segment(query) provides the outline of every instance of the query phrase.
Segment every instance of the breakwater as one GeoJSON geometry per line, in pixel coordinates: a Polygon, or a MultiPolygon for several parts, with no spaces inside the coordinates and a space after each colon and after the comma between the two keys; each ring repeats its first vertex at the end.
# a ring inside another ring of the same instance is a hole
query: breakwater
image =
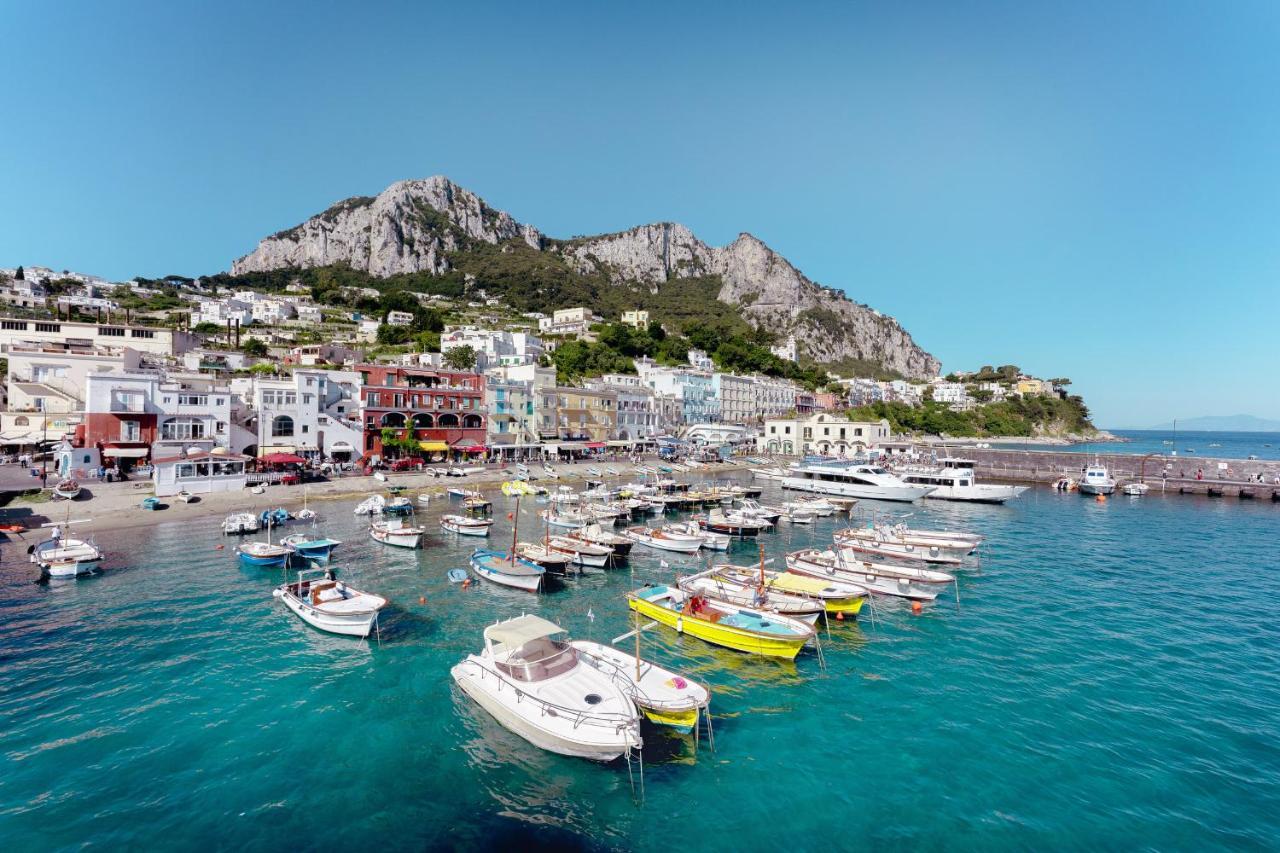
{"type": "MultiPolygon", "coordinates": [[[[1280,461],[1248,460],[1142,454],[1109,454],[1101,459],[1118,483],[1147,482],[1153,489],[1176,493],[1275,500],[1280,501],[1280,461]]],[[[1083,467],[1093,460],[1081,454],[1054,450],[1030,450],[963,448],[952,453],[975,460],[979,476],[985,480],[1040,483],[1053,483],[1064,476],[1079,480],[1083,467]]]]}

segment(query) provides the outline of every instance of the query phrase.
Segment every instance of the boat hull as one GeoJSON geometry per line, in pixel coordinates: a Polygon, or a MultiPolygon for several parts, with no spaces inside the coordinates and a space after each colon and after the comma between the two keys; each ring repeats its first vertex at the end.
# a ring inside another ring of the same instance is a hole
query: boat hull
{"type": "Polygon", "coordinates": [[[783,481],[783,487],[787,489],[855,498],[899,502],[913,502],[928,495],[933,491],[933,487],[904,485],[900,486],[873,486],[846,482],[814,480],[801,477],[787,477],[783,481]]]}
{"type": "Polygon", "coordinates": [[[238,553],[240,562],[247,566],[262,568],[280,568],[284,567],[288,560],[290,554],[260,556],[251,554],[242,551],[238,553]]]}
{"type": "Polygon", "coordinates": [[[539,592],[545,572],[525,574],[511,574],[501,571],[500,567],[490,564],[496,561],[473,556],[470,562],[471,569],[477,576],[497,584],[534,593],[539,592]]]}
{"type": "Polygon", "coordinates": [[[373,632],[377,619],[378,612],[355,614],[334,614],[319,610],[302,602],[294,596],[288,594],[280,596],[287,607],[306,623],[319,630],[334,634],[362,638],[366,638],[373,632]]]}
{"type": "Polygon", "coordinates": [[[794,660],[809,637],[783,637],[771,638],[749,633],[705,620],[689,617],[660,605],[633,596],[628,599],[629,607],[642,615],[674,629],[679,633],[687,634],[713,644],[736,650],[759,655],[794,660]]]}

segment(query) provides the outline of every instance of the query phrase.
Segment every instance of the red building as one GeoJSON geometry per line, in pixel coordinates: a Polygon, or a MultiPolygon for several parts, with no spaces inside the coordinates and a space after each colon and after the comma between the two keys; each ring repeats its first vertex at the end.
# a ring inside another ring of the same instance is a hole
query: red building
{"type": "MultiPolygon", "coordinates": [[[[419,455],[484,453],[486,437],[486,421],[483,377],[477,374],[440,369],[369,364],[356,366],[362,377],[361,400],[364,422],[364,454],[383,456],[383,430],[394,430],[397,438],[410,438],[416,441],[419,455]]],[[[392,455],[405,455],[397,449],[392,455]]]]}

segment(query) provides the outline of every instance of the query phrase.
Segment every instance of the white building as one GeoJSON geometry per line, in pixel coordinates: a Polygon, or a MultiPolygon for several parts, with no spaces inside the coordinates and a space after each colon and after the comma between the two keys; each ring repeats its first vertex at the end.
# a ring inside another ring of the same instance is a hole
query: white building
{"type": "Polygon", "coordinates": [[[770,347],[770,350],[773,355],[781,359],[793,362],[797,361],[798,357],[798,349],[796,340],[794,336],[789,336],[785,341],[780,344],[770,347]]]}
{"type": "Polygon", "coordinates": [[[797,386],[789,380],[761,375],[751,376],[756,394],[754,407],[758,418],[775,418],[793,411],[796,405],[797,386]]]}
{"type": "Polygon", "coordinates": [[[386,323],[392,326],[411,326],[415,316],[410,312],[395,310],[391,310],[387,312],[386,323]]]}
{"type": "MultiPolygon", "coordinates": [[[[659,409],[656,399],[657,395],[654,390],[638,383],[614,384],[608,381],[608,376],[584,383],[588,389],[612,392],[617,396],[615,434],[611,438],[620,441],[630,441],[650,439],[663,434],[659,420],[659,409]]],[[[635,380],[639,378],[630,375],[629,379],[635,380]]]]}
{"type": "Polygon", "coordinates": [[[973,401],[963,383],[942,381],[938,381],[933,384],[933,400],[954,409],[961,410],[972,407],[973,401]]]}
{"type": "Polygon", "coordinates": [[[128,347],[73,347],[65,344],[41,343],[16,343],[11,346],[6,354],[9,361],[7,384],[8,408],[14,411],[64,413],[83,413],[85,405],[85,379],[91,373],[106,373],[138,369],[141,363],[141,353],[128,347]]]}
{"type": "Polygon", "coordinates": [[[767,419],[756,441],[758,452],[788,455],[819,455],[848,458],[889,439],[890,427],[887,419],[876,422],[859,422],[829,413],[819,413],[807,417],[767,419]]]}
{"type": "Polygon", "coordinates": [[[714,368],[714,362],[706,352],[698,349],[689,349],[687,355],[688,361],[691,366],[700,371],[711,372],[714,368]]]}
{"type": "Polygon", "coordinates": [[[376,342],[378,330],[382,324],[380,320],[376,319],[365,319],[360,321],[358,330],[356,334],[356,338],[357,342],[370,343],[376,342]]]}
{"type": "Polygon", "coordinates": [[[291,453],[310,458],[336,458],[346,460],[359,453],[363,445],[363,427],[360,415],[361,375],[354,371],[296,369],[285,377],[254,379],[250,395],[253,411],[245,425],[256,434],[257,456],[278,452],[291,453]]]}
{"type": "Polygon", "coordinates": [[[646,329],[650,321],[650,313],[646,310],[628,310],[621,313],[621,322],[626,325],[639,329],[646,329]]]}
{"type": "Polygon", "coordinates": [[[744,423],[757,421],[760,417],[757,405],[755,382],[752,378],[733,374],[715,373],[712,378],[713,392],[718,400],[720,421],[724,423],[744,423]]]}
{"type": "Polygon", "coordinates": [[[233,299],[205,300],[199,303],[193,319],[197,323],[212,323],[224,327],[228,322],[241,325],[250,325],[254,320],[253,307],[248,303],[233,299]]]}
{"type": "Polygon", "coordinates": [[[321,306],[311,303],[303,303],[296,306],[298,320],[310,324],[317,324],[323,322],[323,311],[321,306]]]}
{"type": "Polygon", "coordinates": [[[684,433],[682,437],[693,445],[714,447],[726,444],[736,445],[748,442],[752,435],[751,429],[744,425],[727,423],[691,425],[684,433]]]}
{"type": "Polygon", "coordinates": [[[296,316],[296,310],[293,304],[281,299],[267,299],[263,298],[252,303],[252,313],[254,321],[267,325],[276,325],[281,324],[296,316]]]}
{"type": "Polygon", "coordinates": [[[476,370],[481,371],[494,367],[509,365],[538,364],[545,349],[540,338],[528,332],[484,329],[470,326],[448,328],[441,336],[441,351],[446,353],[453,349],[469,345],[477,354],[476,370]]]}
{"type": "Polygon", "coordinates": [[[569,335],[582,335],[586,333],[590,325],[600,319],[587,308],[575,308],[556,310],[550,318],[544,317],[539,320],[539,330],[542,334],[569,335]]]}
{"type": "Polygon", "coordinates": [[[206,494],[226,492],[242,492],[247,484],[246,463],[248,458],[238,454],[203,452],[191,453],[179,453],[162,457],[153,457],[152,480],[156,497],[172,497],[184,491],[190,494],[206,494]]]}
{"type": "Polygon", "coordinates": [[[7,352],[11,345],[25,343],[45,343],[64,344],[75,347],[124,346],[146,353],[169,355],[179,355],[200,344],[197,336],[168,328],[125,325],[110,323],[90,323],[61,320],[36,320],[13,318],[0,318],[0,353],[7,352]]]}

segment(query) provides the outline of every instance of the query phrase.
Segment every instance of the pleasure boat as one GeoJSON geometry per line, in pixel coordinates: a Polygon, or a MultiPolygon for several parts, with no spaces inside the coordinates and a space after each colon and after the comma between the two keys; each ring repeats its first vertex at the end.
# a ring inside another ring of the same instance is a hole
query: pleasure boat
{"type": "Polygon", "coordinates": [[[597,567],[606,567],[612,563],[614,553],[611,547],[592,543],[570,536],[549,536],[546,542],[546,546],[555,552],[568,556],[575,562],[582,566],[597,567]]]}
{"type": "Polygon", "coordinates": [[[766,589],[819,600],[823,603],[826,614],[847,614],[857,617],[869,594],[867,589],[856,584],[817,578],[785,571],[761,570],[756,568],[726,564],[713,566],[715,574],[748,585],[754,584],[766,589]]]}
{"type": "Polygon", "coordinates": [[[910,528],[903,524],[881,524],[874,527],[849,528],[835,532],[834,536],[837,540],[846,539],[854,539],[866,542],[896,544],[914,546],[919,549],[934,549],[960,555],[971,555],[981,544],[983,540],[981,536],[956,532],[918,529],[910,528]]]}
{"type": "Polygon", "coordinates": [[[863,536],[860,530],[838,532],[835,536],[836,543],[840,550],[868,556],[909,561],[916,561],[951,566],[960,566],[963,560],[950,551],[946,551],[936,546],[920,546],[877,538],[877,532],[873,530],[870,538],[863,536]]]}
{"type": "Polygon", "coordinates": [[[904,483],[935,488],[927,497],[931,499],[952,501],[1000,504],[1017,497],[1027,490],[1028,486],[1019,486],[992,484],[980,484],[976,482],[975,464],[972,460],[947,458],[940,460],[937,466],[909,466],[898,470],[898,474],[904,483]]]}
{"type": "Polygon", "coordinates": [[[713,509],[706,515],[695,515],[692,520],[705,530],[737,537],[755,536],[769,526],[764,522],[754,518],[749,518],[738,512],[725,512],[718,509],[713,509]]]}
{"type": "Polygon", "coordinates": [[[715,601],[736,606],[742,606],[787,616],[812,625],[825,610],[825,605],[820,600],[802,595],[770,589],[753,581],[747,581],[730,574],[722,574],[713,569],[677,580],[677,586],[688,595],[700,595],[715,601]]]}
{"type": "Polygon", "coordinates": [[[236,549],[240,562],[245,565],[262,568],[283,568],[287,563],[293,552],[286,546],[279,544],[274,544],[270,541],[269,528],[267,541],[253,541],[240,544],[236,549]]]}
{"type": "Polygon", "coordinates": [[[794,659],[803,646],[815,638],[816,633],[812,625],[790,617],[725,603],[686,593],[677,587],[648,586],[628,594],[628,606],[639,613],[676,630],[724,647],[764,656],[794,659]]]}
{"type": "Polygon", "coordinates": [[[925,497],[934,491],[936,487],[910,484],[905,483],[885,469],[875,465],[852,462],[841,462],[805,461],[795,466],[782,482],[783,488],[863,499],[910,502],[925,497]]]}
{"type": "MultiPolygon", "coordinates": [[[[917,601],[931,601],[937,598],[938,593],[899,572],[895,566],[893,573],[886,573],[881,565],[848,559],[838,552],[808,549],[787,554],[786,563],[789,572],[827,580],[859,586],[874,594],[917,601]]],[[[903,566],[902,572],[911,571],[903,566]]],[[[916,571],[927,572],[931,570],[920,569],[916,571]]]]}
{"type": "Polygon", "coordinates": [[[1110,476],[1107,467],[1095,461],[1095,463],[1086,467],[1083,475],[1078,485],[1078,490],[1081,494],[1092,495],[1110,495],[1115,491],[1116,481],[1110,476]]]}
{"type": "Polygon", "coordinates": [[[284,537],[280,544],[289,549],[299,559],[327,562],[331,558],[333,549],[342,542],[324,537],[314,537],[308,534],[299,533],[284,537]]]}
{"type": "Polygon", "coordinates": [[[362,516],[369,515],[380,515],[386,504],[386,499],[381,495],[374,494],[367,498],[356,506],[354,510],[354,514],[362,516]]]}
{"type": "Polygon", "coordinates": [[[71,577],[89,574],[97,569],[104,555],[91,538],[80,539],[62,535],[62,527],[78,523],[87,523],[88,519],[79,521],[66,521],[61,525],[55,523],[43,525],[54,528],[50,538],[31,547],[29,554],[30,561],[38,565],[42,573],[52,578],[71,577]]]}
{"type": "Polygon", "coordinates": [[[808,506],[806,502],[791,502],[784,504],[784,511],[781,519],[793,524],[814,524],[818,516],[817,512],[808,506]]]}
{"type": "Polygon", "coordinates": [[[1122,488],[1123,495],[1138,496],[1146,495],[1150,489],[1150,485],[1142,482],[1133,482],[1125,484],[1122,488]]]}
{"type": "Polygon", "coordinates": [[[622,558],[628,556],[634,544],[632,540],[624,536],[605,530],[599,524],[591,524],[579,529],[568,532],[566,536],[589,543],[605,546],[612,550],[615,557],[622,558]]]}
{"type": "Polygon", "coordinates": [[[702,547],[702,540],[685,537],[676,538],[667,534],[663,530],[650,528],[642,526],[638,526],[625,529],[624,534],[634,542],[648,546],[656,549],[680,553],[691,554],[697,553],[702,547]]]}
{"type": "Polygon", "coordinates": [[[512,553],[485,549],[478,549],[471,554],[470,565],[476,575],[497,584],[530,592],[539,592],[545,572],[543,566],[514,557],[512,553]]]}
{"type": "Polygon", "coordinates": [[[222,524],[223,533],[229,535],[237,535],[257,532],[261,526],[257,515],[247,512],[229,515],[222,524]]]}
{"type": "Polygon", "coordinates": [[[403,518],[392,518],[384,520],[373,521],[370,526],[370,535],[374,540],[390,546],[414,549],[419,548],[425,531],[423,527],[407,524],[403,518]]]}
{"type": "Polygon", "coordinates": [[[539,516],[545,520],[548,525],[565,528],[577,528],[595,522],[594,516],[584,512],[563,509],[557,510],[548,509],[540,512],[539,516]]]}
{"type": "Polygon", "coordinates": [[[64,479],[53,487],[52,494],[54,498],[58,499],[73,500],[79,496],[81,492],[81,486],[74,479],[64,479]]]}
{"type": "Polygon", "coordinates": [[[487,536],[494,521],[484,518],[475,518],[452,514],[446,514],[441,517],[439,526],[446,531],[462,535],[477,536],[487,536]]]}
{"type": "Polygon", "coordinates": [[[649,661],[610,646],[588,641],[572,640],[571,645],[581,653],[582,660],[605,673],[629,695],[633,703],[651,723],[672,727],[685,734],[695,731],[701,713],[709,711],[710,691],[708,687],[690,678],[665,669],[649,661]]]}
{"type": "Polygon", "coordinates": [[[576,561],[572,556],[557,551],[542,543],[518,542],[515,546],[515,554],[519,559],[539,565],[546,571],[553,574],[564,575],[578,571],[575,567],[576,561]]]}
{"type": "Polygon", "coordinates": [[[695,522],[687,521],[663,525],[661,529],[666,535],[695,537],[701,540],[702,548],[712,551],[728,551],[733,538],[729,535],[701,529],[695,522]]]}
{"type": "Polygon", "coordinates": [[[740,511],[744,516],[764,521],[771,527],[776,524],[784,512],[782,508],[761,504],[751,498],[747,498],[742,501],[740,511]]]}
{"type": "Polygon", "coordinates": [[[608,762],[642,746],[639,714],[630,695],[609,674],[583,660],[577,647],[559,637],[565,630],[543,618],[527,614],[485,628],[483,652],[469,655],[451,669],[451,675],[463,692],[506,728],[540,748],[563,755],[608,762]]]}
{"type": "Polygon", "coordinates": [[[273,596],[279,599],[303,621],[320,630],[335,634],[365,638],[374,630],[380,610],[388,604],[387,598],[357,590],[336,579],[332,569],[307,569],[298,572],[296,581],[284,584],[273,591],[273,596]]]}

